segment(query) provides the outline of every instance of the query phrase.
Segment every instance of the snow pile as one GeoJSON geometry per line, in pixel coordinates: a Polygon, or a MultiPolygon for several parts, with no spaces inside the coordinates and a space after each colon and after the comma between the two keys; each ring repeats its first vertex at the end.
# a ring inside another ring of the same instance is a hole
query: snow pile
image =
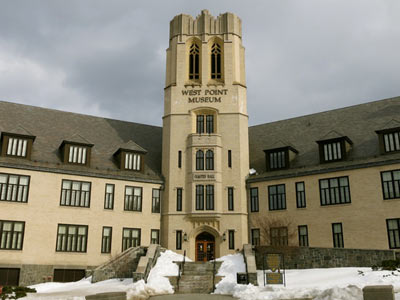
{"type": "MultiPolygon", "coordinates": [[[[148,299],[150,296],[164,294],[174,294],[173,288],[166,276],[177,276],[179,270],[178,265],[172,262],[183,260],[183,256],[168,250],[160,254],[155,266],[151,271],[149,275],[147,285],[143,280],[133,283],[131,279],[111,279],[91,284],[91,278],[86,278],[76,282],[62,283],[51,282],[34,285],[30,287],[37,289],[37,294],[29,294],[25,297],[20,299],[40,299],[63,300],[85,300],[85,296],[99,293],[114,292],[127,292],[127,299],[133,300],[148,299]]],[[[190,261],[187,257],[186,261],[190,261]]]]}
{"type": "Polygon", "coordinates": [[[225,277],[221,282],[217,284],[215,294],[230,294],[242,300],[263,300],[305,298],[311,298],[315,300],[363,300],[362,288],[367,285],[393,285],[396,297],[396,300],[400,300],[400,272],[384,271],[372,271],[371,268],[340,268],[322,269],[286,270],[286,288],[282,285],[273,285],[263,286],[263,272],[258,270],[258,280],[259,286],[250,285],[240,285],[236,283],[236,272],[245,272],[245,266],[243,258],[241,254],[224,256],[218,260],[223,261],[218,274],[225,277]]]}

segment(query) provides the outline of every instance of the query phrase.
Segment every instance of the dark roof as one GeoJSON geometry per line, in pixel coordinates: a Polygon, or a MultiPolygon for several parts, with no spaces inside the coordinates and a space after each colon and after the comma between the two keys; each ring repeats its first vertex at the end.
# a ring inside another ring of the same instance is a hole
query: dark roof
{"type": "Polygon", "coordinates": [[[368,164],[383,164],[388,161],[400,159],[400,153],[385,155],[380,154],[377,130],[399,127],[400,117],[400,97],[387,99],[358,105],[275,122],[249,127],[249,137],[250,167],[255,169],[259,175],[251,176],[250,180],[273,179],[281,177],[288,177],[315,172],[326,172],[327,170],[348,168],[368,164]],[[346,161],[331,163],[320,164],[319,157],[319,149],[317,141],[340,137],[348,137],[353,143],[352,148],[348,154],[346,161]],[[265,154],[263,150],[276,148],[277,143],[281,148],[285,142],[287,146],[291,146],[299,151],[294,161],[292,161],[290,169],[271,171],[266,172],[265,154]]]}
{"type": "Polygon", "coordinates": [[[36,138],[33,145],[31,160],[6,157],[0,157],[0,165],[21,168],[39,169],[58,172],[110,178],[118,177],[122,179],[161,182],[162,127],[153,126],[98,117],[30,106],[0,101],[0,133],[21,133],[21,128],[36,138]],[[59,148],[63,141],[78,142],[93,144],[91,156],[90,167],[62,164],[59,148]],[[145,151],[144,160],[145,165],[143,173],[139,172],[120,170],[113,155],[119,148],[133,147],[134,144],[137,149],[145,151]]]}

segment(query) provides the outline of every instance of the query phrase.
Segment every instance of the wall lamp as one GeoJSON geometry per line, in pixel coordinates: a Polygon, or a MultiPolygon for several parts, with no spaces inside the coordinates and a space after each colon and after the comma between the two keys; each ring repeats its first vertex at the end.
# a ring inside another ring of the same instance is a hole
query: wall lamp
{"type": "Polygon", "coordinates": [[[223,241],[226,241],[226,232],[224,232],[222,236],[223,241]]]}
{"type": "Polygon", "coordinates": [[[183,238],[184,241],[186,242],[188,239],[187,233],[184,233],[183,238]]]}

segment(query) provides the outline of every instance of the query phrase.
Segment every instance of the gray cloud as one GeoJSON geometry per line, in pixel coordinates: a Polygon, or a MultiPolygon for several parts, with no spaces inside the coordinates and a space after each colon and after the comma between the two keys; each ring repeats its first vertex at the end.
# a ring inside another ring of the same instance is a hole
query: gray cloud
{"type": "Polygon", "coordinates": [[[232,1],[151,1],[141,2],[125,0],[111,1],[95,0],[77,1],[44,0],[32,1],[3,1],[0,11],[0,100],[23,103],[150,124],[161,125],[165,68],[165,50],[168,46],[169,20],[179,13],[187,13],[196,16],[206,7],[215,16],[228,10],[240,16],[243,22],[243,42],[246,48],[246,66],[248,89],[248,107],[251,124],[257,124],[399,95],[400,61],[400,21],[398,14],[400,3],[395,0],[354,0],[322,1],[318,0],[292,1],[232,1]]]}

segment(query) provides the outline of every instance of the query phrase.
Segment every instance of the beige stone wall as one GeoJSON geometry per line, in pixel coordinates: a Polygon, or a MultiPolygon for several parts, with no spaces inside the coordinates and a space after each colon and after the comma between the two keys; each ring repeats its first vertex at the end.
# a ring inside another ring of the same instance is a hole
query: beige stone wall
{"type": "MultiPolygon", "coordinates": [[[[353,170],[333,172],[322,174],[252,183],[249,187],[259,187],[259,213],[249,213],[249,228],[257,228],[256,219],[259,216],[272,219],[288,219],[297,233],[297,225],[308,225],[309,245],[313,247],[333,247],[332,228],[332,223],[342,223],[344,242],[344,248],[377,249],[389,249],[388,235],[386,224],[386,219],[395,218],[400,218],[400,199],[383,200],[383,196],[380,171],[395,170],[400,168],[399,164],[357,169],[353,170]],[[345,204],[320,206],[319,179],[331,178],[341,176],[348,176],[349,180],[351,199],[351,203],[345,204]],[[268,185],[285,184],[287,210],[268,211],[268,185]],[[296,208],[296,197],[295,182],[304,181],[306,194],[306,208],[296,208]]],[[[298,238],[296,234],[291,245],[298,245],[298,238]]]]}
{"type": "Polygon", "coordinates": [[[66,266],[96,266],[109,260],[111,256],[121,252],[122,248],[122,227],[141,228],[141,245],[149,245],[151,229],[160,229],[160,213],[151,213],[152,205],[152,188],[160,188],[160,184],[154,184],[71,175],[4,168],[0,168],[0,172],[4,173],[24,175],[30,176],[29,195],[27,203],[19,203],[4,201],[0,201],[0,220],[25,221],[25,233],[22,251],[16,250],[0,250],[0,265],[25,264],[35,264],[66,266]],[[56,241],[58,224],[69,224],[88,225],[87,253],[78,253],[56,252],[56,241]],[[91,191],[90,208],[64,206],[60,206],[61,185],[62,179],[66,179],[91,182],[91,191]],[[142,187],[142,212],[124,211],[125,185],[142,187]],[[101,254],[102,226],[112,226],[112,254],[101,254]],[[115,184],[114,210],[104,209],[105,183],[115,184]]]}

